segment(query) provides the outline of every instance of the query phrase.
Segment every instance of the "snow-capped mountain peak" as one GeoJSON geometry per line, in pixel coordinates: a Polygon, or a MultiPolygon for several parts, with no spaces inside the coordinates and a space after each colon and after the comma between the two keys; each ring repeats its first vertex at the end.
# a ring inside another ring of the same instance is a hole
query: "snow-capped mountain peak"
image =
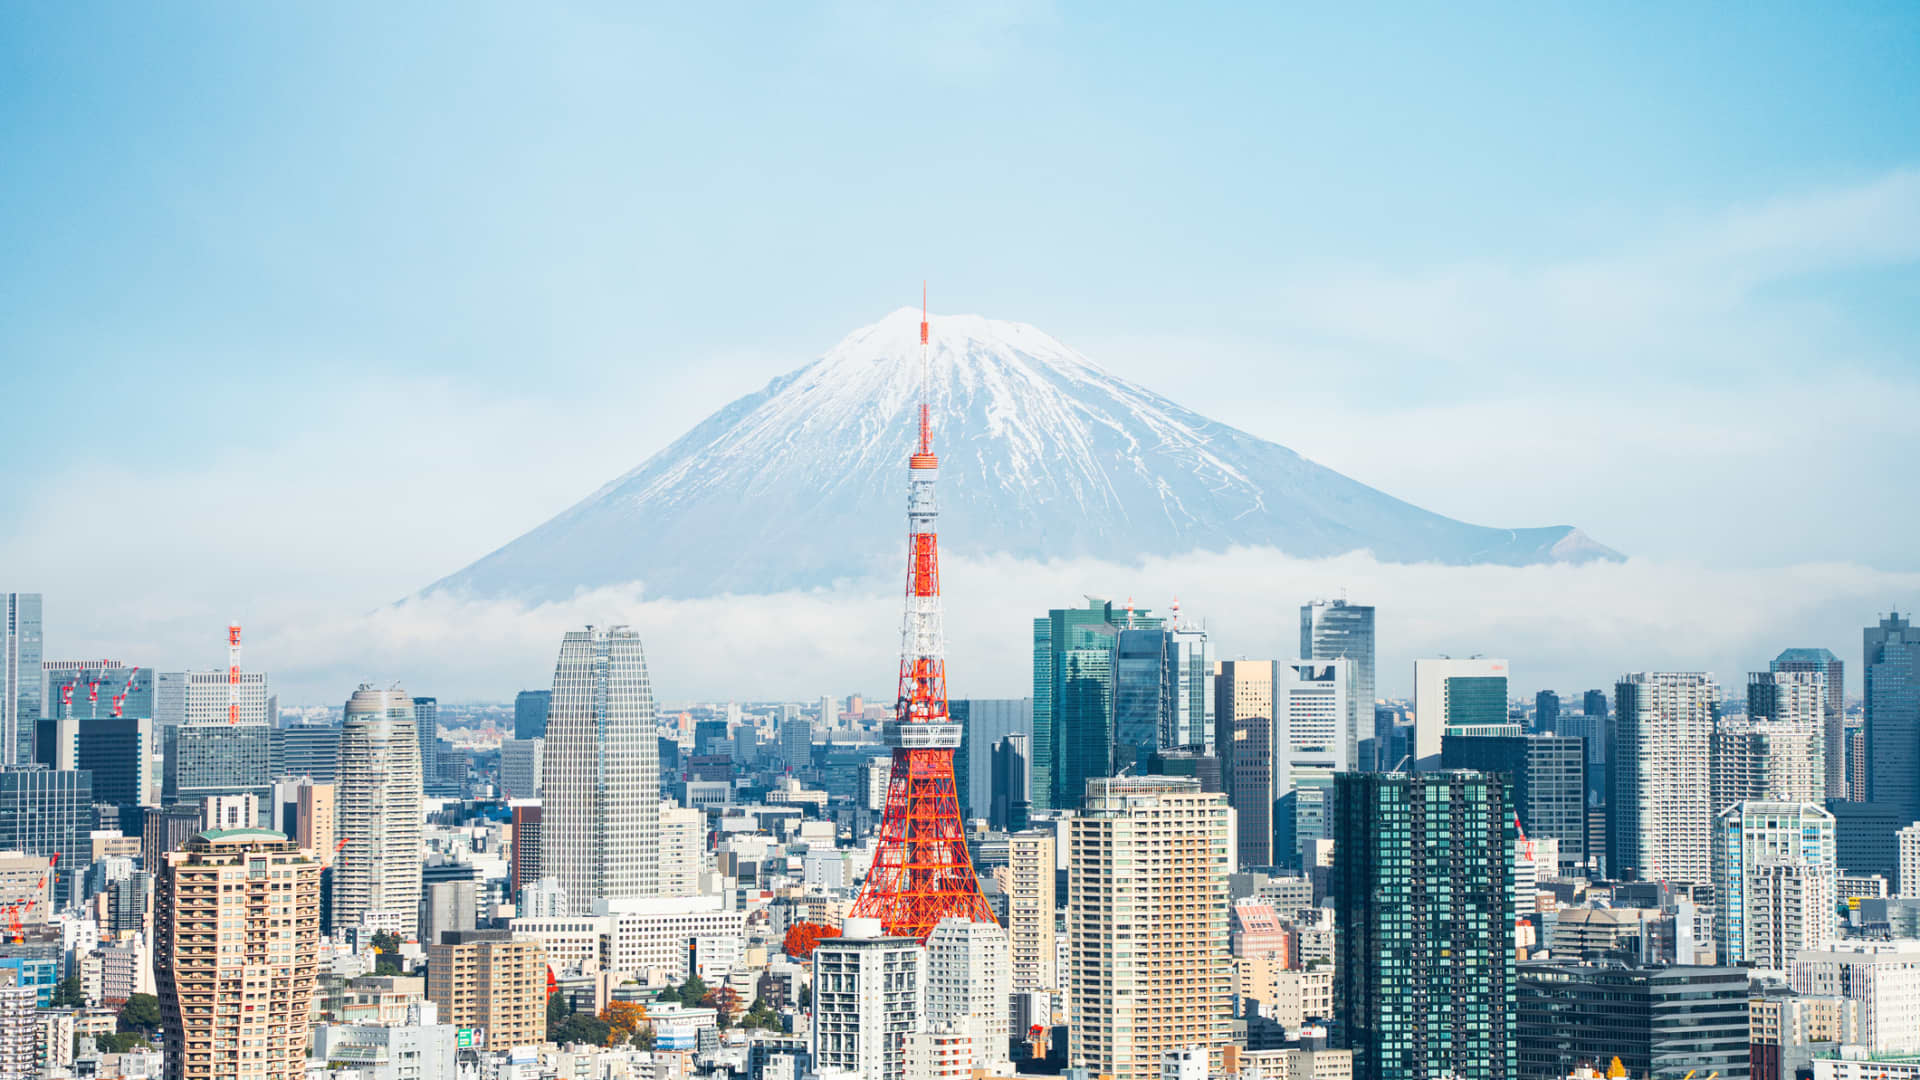
{"type": "Polygon", "coordinates": [[[546,600],[598,585],[644,581],[651,595],[754,594],[896,569],[905,492],[905,461],[917,436],[917,406],[924,395],[931,407],[934,449],[941,456],[942,545],[950,552],[1043,558],[1087,556],[1122,559],[1268,544],[1296,556],[1330,555],[1365,548],[1384,560],[1519,564],[1619,557],[1570,527],[1514,530],[1477,527],[1419,509],[1299,457],[1291,450],[1219,424],[1110,373],[1033,326],[970,315],[934,316],[923,374],[917,308],[902,308],[850,334],[819,358],[715,413],[679,440],[549,522],[433,587],[546,600]]]}

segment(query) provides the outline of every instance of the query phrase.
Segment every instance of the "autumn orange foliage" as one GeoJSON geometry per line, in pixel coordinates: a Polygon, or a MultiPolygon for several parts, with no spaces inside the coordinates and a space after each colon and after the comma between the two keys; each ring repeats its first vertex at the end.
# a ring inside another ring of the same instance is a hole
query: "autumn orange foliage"
{"type": "Polygon", "coordinates": [[[794,959],[803,959],[809,957],[821,939],[840,937],[840,929],[810,922],[801,922],[793,925],[786,934],[783,945],[785,952],[794,959]]]}

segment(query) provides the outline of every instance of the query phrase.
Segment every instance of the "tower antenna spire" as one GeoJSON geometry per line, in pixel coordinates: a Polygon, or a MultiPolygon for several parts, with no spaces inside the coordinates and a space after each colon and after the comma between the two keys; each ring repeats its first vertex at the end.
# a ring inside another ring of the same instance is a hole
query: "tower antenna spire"
{"type": "Polygon", "coordinates": [[[980,890],[968,850],[955,782],[954,753],[961,743],[962,728],[949,714],[940,593],[935,491],[939,463],[930,441],[930,366],[925,284],[923,280],[922,357],[923,384],[917,452],[909,457],[908,514],[908,563],[896,716],[887,733],[893,757],[875,859],[849,915],[879,918],[886,933],[925,939],[942,918],[957,917],[988,924],[996,921],[980,890]]]}
{"type": "Polygon", "coordinates": [[[926,283],[923,278],[923,315],[920,325],[920,335],[922,370],[922,399],[920,407],[919,450],[920,455],[931,455],[930,436],[930,382],[929,327],[926,283]]]}

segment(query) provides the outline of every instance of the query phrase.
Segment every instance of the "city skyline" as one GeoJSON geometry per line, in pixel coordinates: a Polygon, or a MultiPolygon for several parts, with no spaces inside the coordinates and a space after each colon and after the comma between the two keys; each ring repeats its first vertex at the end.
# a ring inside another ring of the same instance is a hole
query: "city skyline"
{"type": "MultiPolygon", "coordinates": [[[[1634,562],[1553,572],[1444,570],[1246,553],[1201,559],[1215,592],[1157,562],[1019,568],[1103,594],[1180,597],[1253,655],[1288,655],[1228,584],[1252,574],[1284,606],[1350,589],[1409,622],[1380,634],[1383,689],[1420,653],[1499,651],[1550,685],[1578,685],[1573,657],[1604,657],[1603,669],[1757,670],[1765,629],[1845,655],[1857,614],[1920,596],[1910,503],[1876,494],[1900,486],[1920,390],[1908,348],[1920,223],[1920,139],[1897,105],[1914,15],[1863,11],[1732,21],[1679,12],[1542,13],[1479,37],[1440,13],[1404,12],[1359,25],[1282,13],[1212,12],[1205,30],[1229,62],[1172,47],[1140,17],[1116,13],[1094,34],[1073,5],[1010,4],[986,10],[789,12],[751,29],[583,11],[530,28],[509,12],[391,14],[390,39],[459,37],[459,55],[360,49],[352,7],[160,21],[128,12],[104,38],[62,10],[13,16],[0,86],[28,105],[5,136],[16,267],[0,289],[4,389],[22,401],[84,401],[90,438],[56,439],[64,408],[29,409],[0,433],[0,450],[36,466],[0,477],[0,562],[27,575],[7,585],[65,598],[48,623],[79,652],[187,668],[206,623],[239,616],[286,689],[330,701],[368,675],[399,675],[456,700],[536,685],[542,643],[571,624],[628,622],[654,640],[668,695],[784,693],[801,672],[877,687],[886,646],[807,592],[684,607],[619,588],[564,607],[388,606],[518,536],[658,450],[698,420],[906,302],[931,277],[935,309],[1030,321],[1121,376],[1415,504],[1474,523],[1577,525],[1634,562]],[[725,667],[671,651],[694,627],[726,620],[744,651],[770,644],[756,611],[829,629],[763,687],[724,686],[725,667]],[[71,493],[132,485],[150,530],[64,528],[71,493]],[[1426,626],[1467,608],[1538,620],[1539,655],[1471,631],[1452,641],[1426,626]],[[1792,486],[1804,511],[1753,531],[1730,507],[1756,483],[1792,486]],[[376,533],[326,527],[340,509],[369,499],[408,509],[376,533]],[[491,122],[448,121],[433,85],[461,85],[491,122]],[[850,55],[904,81],[902,101],[872,102],[850,55]],[[738,50],[805,77],[715,78],[738,50]],[[1697,655],[1628,656],[1625,642],[1688,640],[1697,655]],[[57,380],[78,366],[115,392],[72,397],[57,380]],[[1857,469],[1831,470],[1804,446],[1808,428],[1857,469]],[[721,207],[738,228],[701,236],[684,224],[721,207]],[[406,418],[365,439],[363,419],[400,402],[406,418]],[[1260,41],[1291,41],[1288,64],[1260,63],[1260,41]],[[317,134],[305,139],[269,121],[291,109],[317,134]],[[245,490],[247,515],[204,512],[245,490]],[[681,149],[672,165],[650,153],[660,137],[681,149]],[[160,149],[141,133],[192,130],[160,149]],[[89,181],[103,159],[126,184],[89,181]]],[[[1006,696],[1018,683],[1017,658],[954,612],[954,658],[976,696],[1006,696]]],[[[1000,565],[957,542],[946,569],[991,611],[1007,608],[1000,565]]],[[[883,606],[891,581],[846,583],[842,599],[883,606]]]]}

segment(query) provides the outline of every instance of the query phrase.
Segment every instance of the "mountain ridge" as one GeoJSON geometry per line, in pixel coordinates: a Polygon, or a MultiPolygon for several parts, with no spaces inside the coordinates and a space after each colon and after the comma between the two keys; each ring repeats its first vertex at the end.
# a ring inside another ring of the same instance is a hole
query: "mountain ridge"
{"type": "MultiPolygon", "coordinates": [[[[1384,561],[1519,565],[1620,558],[1572,526],[1504,530],[1473,525],[1419,508],[1312,462],[1289,448],[1211,420],[1103,368],[1032,326],[963,315],[933,318],[926,393],[932,406],[934,450],[941,456],[941,532],[949,554],[1123,560],[1243,546],[1273,546],[1292,556],[1315,557],[1368,549],[1384,561]]],[[[917,438],[916,406],[922,394],[917,309],[902,308],[852,333],[820,357],[727,404],[661,450],[545,523],[426,589],[551,601],[585,588],[640,581],[652,597],[761,594],[898,571],[904,543],[905,461],[917,438]]]]}

